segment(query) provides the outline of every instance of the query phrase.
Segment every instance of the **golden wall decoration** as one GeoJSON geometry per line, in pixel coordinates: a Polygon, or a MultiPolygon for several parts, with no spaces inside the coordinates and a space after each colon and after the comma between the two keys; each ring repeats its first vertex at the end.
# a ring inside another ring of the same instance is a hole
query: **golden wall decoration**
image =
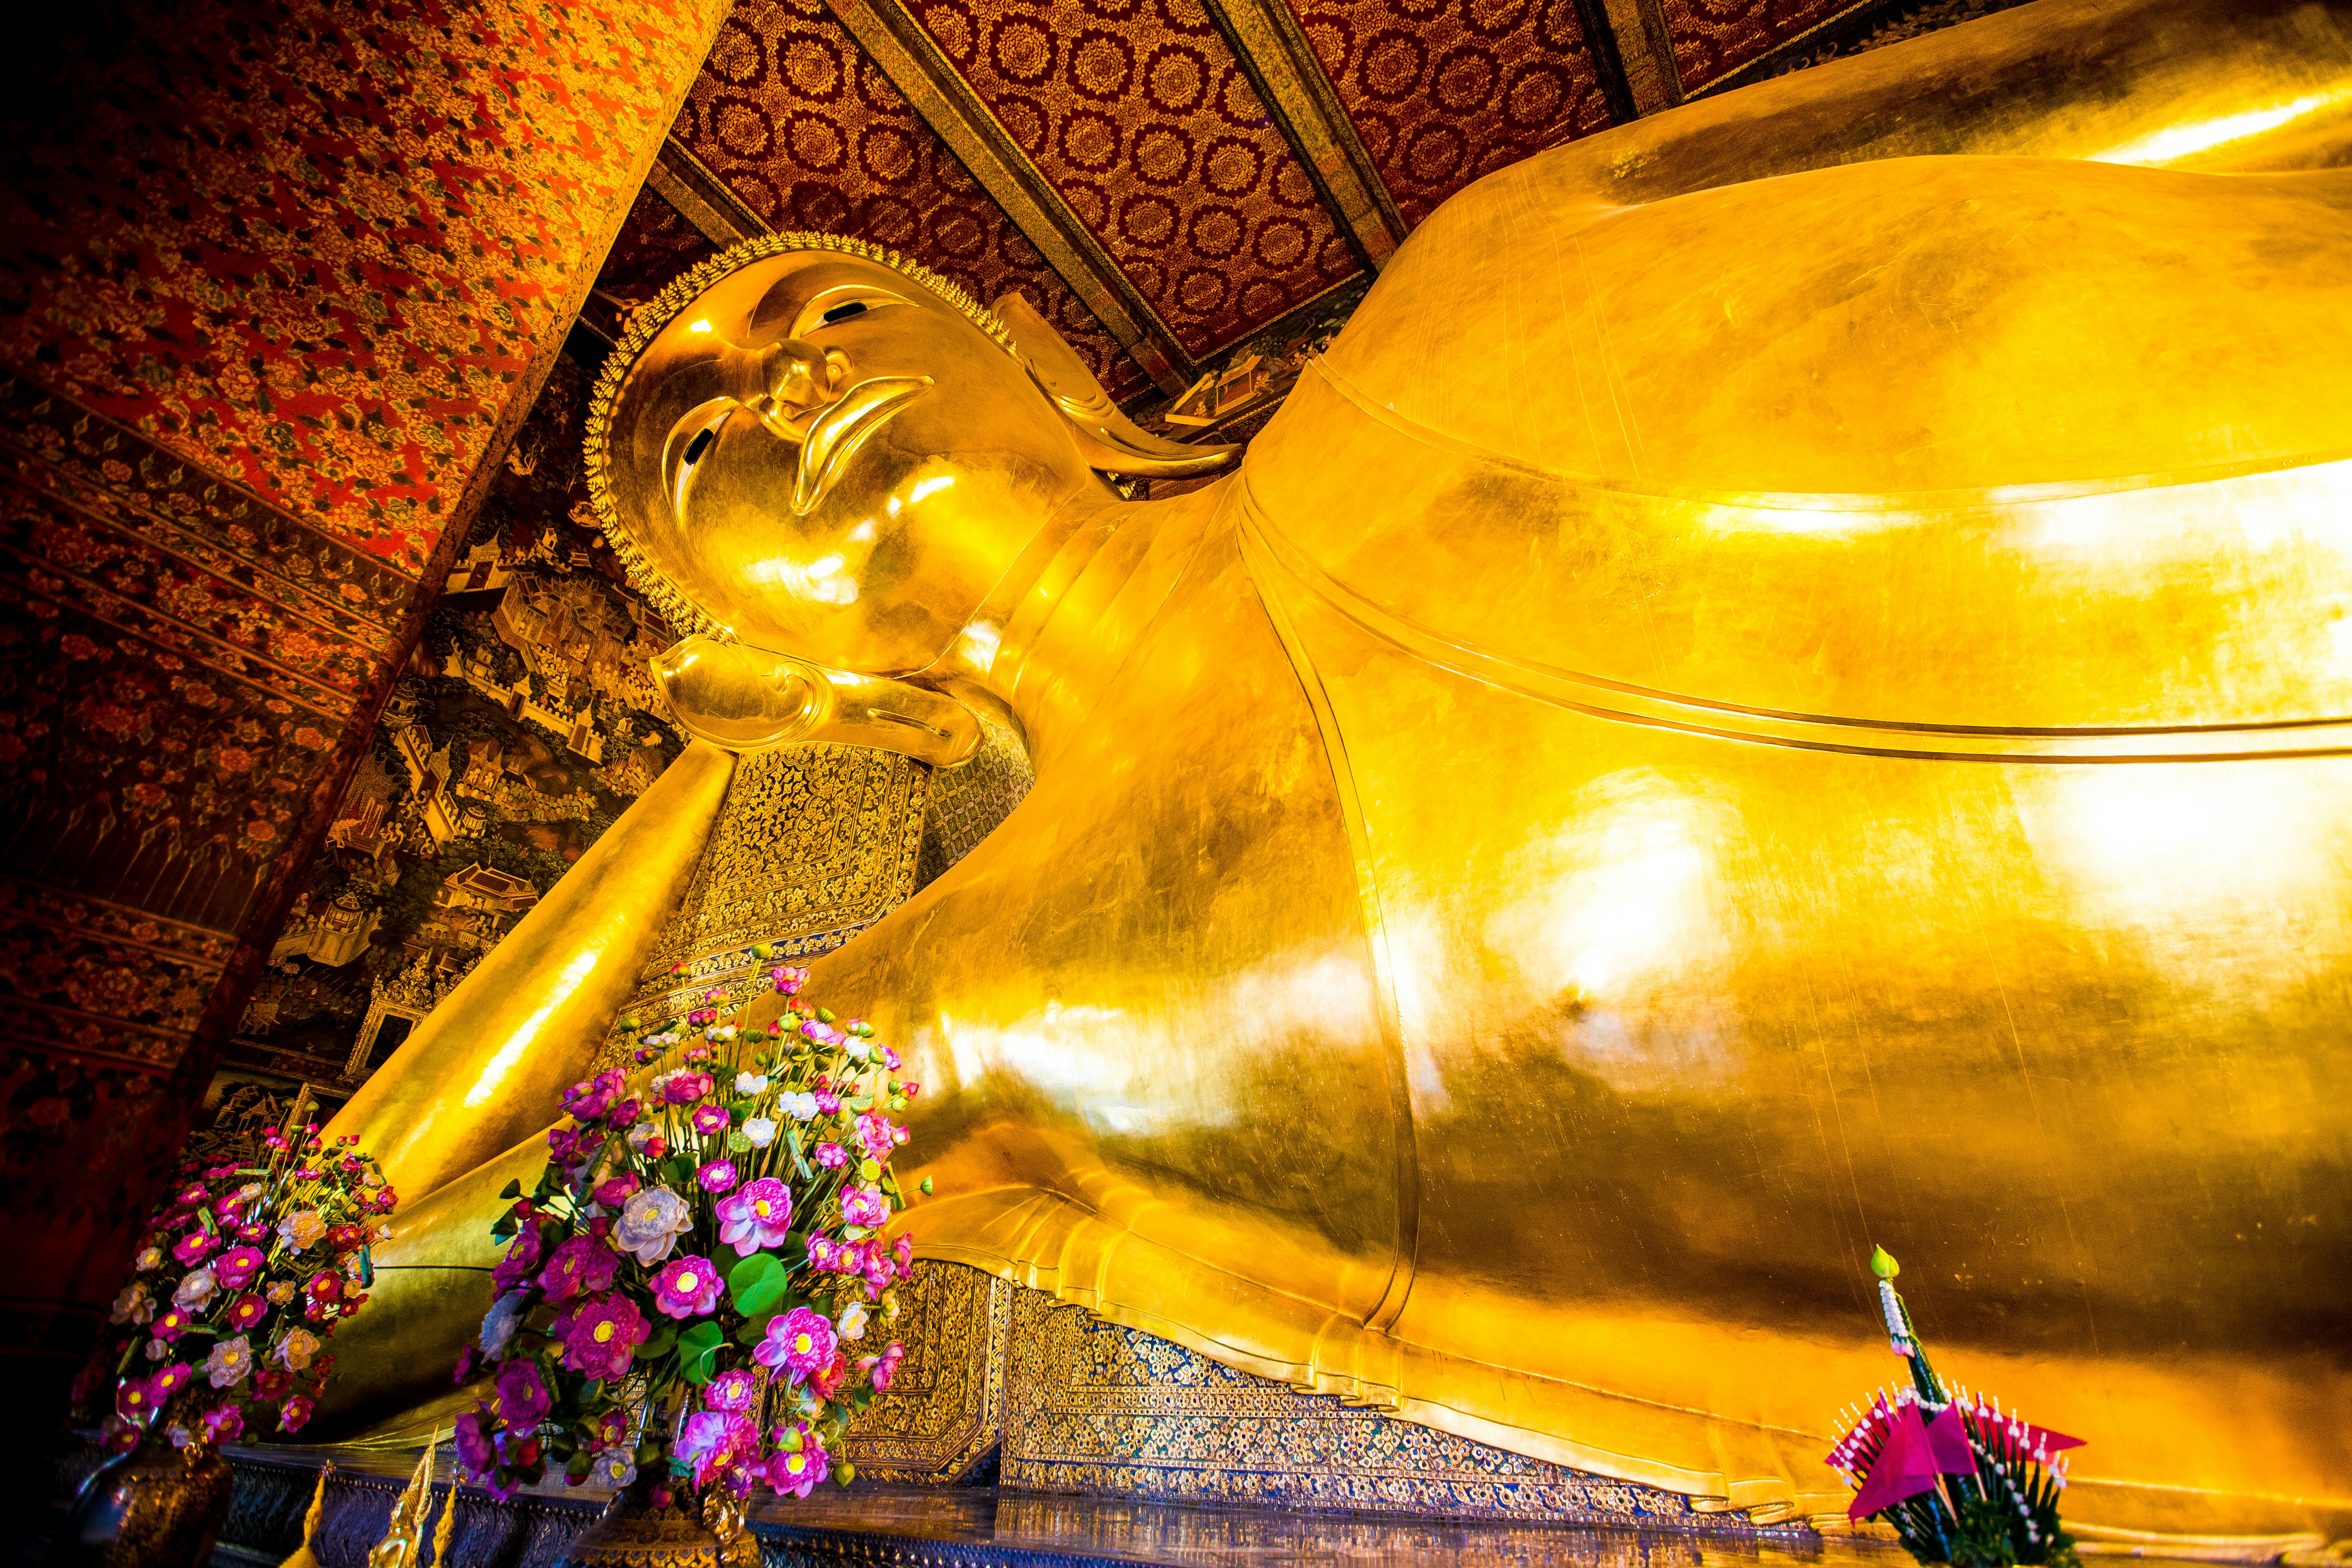
{"type": "Polygon", "coordinates": [[[952,1485],[967,1478],[998,1445],[1003,1430],[1015,1289],[1010,1282],[961,1265],[919,1260],[909,1281],[898,1289],[900,1317],[885,1330],[877,1321],[866,1329],[868,1339],[897,1338],[908,1350],[892,1385],[852,1427],[843,1449],[862,1476],[917,1484],[952,1485]]]}

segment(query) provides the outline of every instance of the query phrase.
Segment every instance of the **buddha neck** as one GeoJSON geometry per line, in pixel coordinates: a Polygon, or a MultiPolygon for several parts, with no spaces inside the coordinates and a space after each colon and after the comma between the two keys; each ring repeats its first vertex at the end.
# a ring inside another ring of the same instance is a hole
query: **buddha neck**
{"type": "Polygon", "coordinates": [[[930,683],[1009,716],[1022,730],[1034,760],[1041,765],[1081,730],[1211,529],[1230,480],[1165,500],[1132,503],[1086,497],[1057,510],[967,626],[950,654],[927,672],[930,683]]]}

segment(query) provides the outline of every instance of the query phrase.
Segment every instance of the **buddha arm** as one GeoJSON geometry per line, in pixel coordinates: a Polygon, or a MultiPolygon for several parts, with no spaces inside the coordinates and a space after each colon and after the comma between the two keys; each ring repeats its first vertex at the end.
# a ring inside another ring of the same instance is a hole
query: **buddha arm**
{"type": "Polygon", "coordinates": [[[327,1134],[352,1133],[378,1158],[394,1187],[418,1199],[542,1130],[558,1115],[562,1089],[583,1071],[615,1013],[632,994],[648,953],[689,881],[726,795],[735,758],[713,745],[697,742],[680,755],[496,949],[492,950],[336,1116],[327,1134]]]}
{"type": "Polygon", "coordinates": [[[2352,19],[2345,6],[2289,0],[2045,0],[1895,47],[1782,78],[1768,88],[1709,98],[1549,154],[1578,170],[1570,183],[1601,210],[1664,200],[1690,192],[1847,163],[1909,156],[1962,154],[2079,159],[2216,172],[2327,167],[2352,130],[2352,19]]]}

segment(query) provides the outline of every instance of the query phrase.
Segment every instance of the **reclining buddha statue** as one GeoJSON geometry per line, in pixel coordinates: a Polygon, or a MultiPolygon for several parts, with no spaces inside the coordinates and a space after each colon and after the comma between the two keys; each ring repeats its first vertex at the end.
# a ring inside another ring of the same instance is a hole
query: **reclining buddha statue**
{"type": "Polygon", "coordinates": [[[813,991],[872,1020],[923,1084],[908,1152],[936,1191],[908,1217],[922,1254],[991,1269],[1224,1362],[1519,1451],[1774,1519],[1843,1513],[1848,1492],[1822,1462],[1838,1405],[1893,1375],[1864,1261],[1879,1243],[1914,1265],[1908,1300],[1960,1382],[2030,1398],[2035,1418],[2086,1438],[2069,1516],[2103,1527],[2224,1534],[2342,1528],[2352,1492],[2352,7],[2305,0],[2047,0],[1629,125],[1491,174],[1422,224],[1233,473],[1140,501],[1104,478],[1198,479],[1231,456],[1146,436],[1017,297],[991,310],[899,258],[827,236],[765,236],[698,267],[635,318],[600,390],[591,454],[611,537],[683,634],[660,670],[698,744],[342,1114],[414,1197],[344,1365],[378,1407],[429,1392],[482,1307],[483,1217],[602,1040],[629,966],[710,829],[734,752],[782,742],[848,738],[952,763],[982,712],[1027,743],[1034,787],[977,850],[817,967],[813,991]]]}

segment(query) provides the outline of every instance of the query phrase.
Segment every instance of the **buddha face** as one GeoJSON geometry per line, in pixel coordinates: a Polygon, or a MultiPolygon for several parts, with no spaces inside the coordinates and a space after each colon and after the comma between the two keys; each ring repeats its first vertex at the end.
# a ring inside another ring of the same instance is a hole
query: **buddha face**
{"type": "Polygon", "coordinates": [[[1052,510],[1076,494],[1104,491],[1063,419],[1018,362],[967,316],[910,278],[875,262],[824,251],[764,258],[710,287],[660,331],[630,370],[613,407],[609,468],[615,506],[650,563],[746,642],[868,675],[911,672],[939,659],[1052,510]]]}

